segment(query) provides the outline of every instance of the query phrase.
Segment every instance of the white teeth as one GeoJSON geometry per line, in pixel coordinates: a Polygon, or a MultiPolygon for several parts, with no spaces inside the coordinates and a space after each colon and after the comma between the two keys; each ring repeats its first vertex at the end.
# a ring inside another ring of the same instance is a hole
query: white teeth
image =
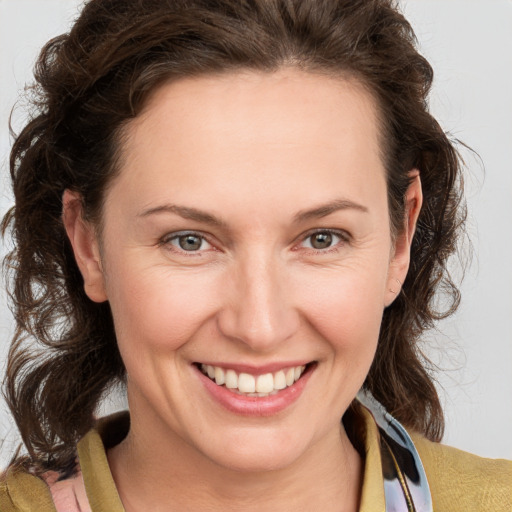
{"type": "Polygon", "coordinates": [[[227,388],[229,388],[233,389],[238,388],[238,377],[235,371],[230,369],[226,371],[225,378],[225,384],[227,388]]]}
{"type": "Polygon", "coordinates": [[[217,385],[222,386],[222,385],[236,393],[243,394],[247,396],[264,397],[275,394],[279,391],[294,384],[301,376],[305,369],[305,366],[292,367],[285,370],[280,370],[274,373],[269,373],[256,376],[246,373],[237,374],[234,370],[208,365],[201,364],[201,369],[209,378],[215,381],[217,385]]]}
{"type": "Polygon", "coordinates": [[[256,391],[260,393],[269,393],[274,390],[274,376],[270,373],[258,376],[256,380],[256,391]]]}
{"type": "Polygon", "coordinates": [[[280,370],[274,374],[274,389],[277,390],[285,389],[287,386],[286,381],[286,377],[284,371],[280,370]]]}
{"type": "Polygon", "coordinates": [[[245,373],[241,373],[238,378],[238,388],[240,392],[247,393],[254,393],[256,390],[256,386],[255,377],[249,374],[245,373]]]}
{"type": "Polygon", "coordinates": [[[225,382],[225,373],[223,369],[219,367],[215,367],[214,372],[214,376],[216,384],[220,386],[224,384],[225,382]]]}
{"type": "Polygon", "coordinates": [[[289,368],[286,373],[286,384],[287,386],[291,386],[294,382],[295,380],[294,378],[295,372],[294,368],[289,368]]]}

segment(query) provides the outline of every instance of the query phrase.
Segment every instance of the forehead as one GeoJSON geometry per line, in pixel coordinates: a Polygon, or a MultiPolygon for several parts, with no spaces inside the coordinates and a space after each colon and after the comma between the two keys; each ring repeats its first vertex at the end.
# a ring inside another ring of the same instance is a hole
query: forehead
{"type": "MultiPolygon", "coordinates": [[[[300,201],[307,190],[311,201],[323,202],[328,188],[338,187],[342,196],[345,191],[364,195],[370,181],[384,182],[384,169],[380,158],[378,116],[374,100],[370,93],[355,80],[308,73],[293,69],[284,69],[274,73],[243,72],[183,79],[165,84],[153,93],[141,114],[126,126],[123,138],[120,179],[137,188],[139,198],[146,190],[148,201],[168,200],[168,194],[195,193],[202,188],[210,192],[228,186],[243,200],[246,195],[267,194],[272,201],[277,190],[300,201]]],[[[203,202],[224,194],[200,196],[203,202]]]]}
{"type": "Polygon", "coordinates": [[[354,78],[307,72],[292,68],[284,68],[276,72],[270,73],[249,70],[186,78],[168,82],[158,88],[150,95],[142,112],[128,127],[128,133],[135,133],[138,127],[152,123],[154,127],[163,121],[168,123],[167,128],[180,130],[185,127],[192,128],[198,140],[203,134],[210,136],[212,131],[222,131],[227,135],[253,136],[257,132],[259,136],[267,136],[276,143],[284,135],[297,136],[301,130],[309,132],[311,139],[316,135],[324,136],[340,134],[345,129],[356,130],[372,128],[373,142],[378,142],[378,106],[369,90],[354,78]],[[326,134],[318,132],[318,121],[324,126],[326,134]],[[341,115],[345,119],[344,127],[339,123],[341,115]],[[369,123],[360,123],[364,119],[369,123]]]}

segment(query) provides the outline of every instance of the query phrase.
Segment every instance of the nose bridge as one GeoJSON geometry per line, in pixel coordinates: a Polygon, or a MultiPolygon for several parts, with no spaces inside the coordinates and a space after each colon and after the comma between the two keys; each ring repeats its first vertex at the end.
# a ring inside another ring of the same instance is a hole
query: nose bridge
{"type": "Polygon", "coordinates": [[[280,262],[278,257],[269,251],[260,251],[252,252],[240,260],[229,277],[228,298],[224,307],[220,314],[219,326],[224,335],[238,339],[249,346],[254,350],[264,351],[273,349],[277,344],[290,338],[298,327],[298,315],[295,309],[286,283],[287,279],[284,262],[280,262]]]}

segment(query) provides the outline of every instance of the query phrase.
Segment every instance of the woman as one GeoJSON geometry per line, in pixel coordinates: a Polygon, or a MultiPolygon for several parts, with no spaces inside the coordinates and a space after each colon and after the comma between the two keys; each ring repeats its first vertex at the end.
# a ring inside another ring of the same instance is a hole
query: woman
{"type": "Polygon", "coordinates": [[[51,41],[42,52],[38,67],[38,112],[17,139],[10,158],[16,205],[3,221],[17,242],[11,255],[17,328],[10,354],[5,393],[29,455],[14,462],[1,480],[0,509],[49,511],[232,510],[510,510],[512,467],[510,462],[485,460],[440,445],[444,420],[433,382],[415,344],[424,330],[456,307],[458,295],[444,267],[462,226],[458,154],[425,106],[433,71],[414,48],[412,30],[389,0],[321,1],[91,0],[69,34],[51,41]],[[97,421],[93,415],[104,393],[121,381],[126,387],[130,412],[97,421]],[[438,286],[449,287],[453,301],[447,312],[434,309],[438,286]],[[36,339],[40,353],[28,344],[36,339]]]}

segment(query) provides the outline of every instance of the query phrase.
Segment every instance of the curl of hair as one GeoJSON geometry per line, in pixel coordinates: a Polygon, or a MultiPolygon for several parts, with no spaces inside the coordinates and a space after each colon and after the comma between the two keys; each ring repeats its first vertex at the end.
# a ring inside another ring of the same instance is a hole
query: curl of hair
{"type": "Polygon", "coordinates": [[[16,246],[5,261],[10,277],[10,293],[17,327],[10,349],[4,393],[32,462],[40,468],[65,467],[73,460],[76,441],[93,425],[95,408],[108,387],[123,381],[125,371],[117,346],[109,305],[92,303],[83,292],[83,282],[62,224],[62,193],[68,188],[81,194],[85,218],[100,223],[103,197],[118,170],[124,125],[140,113],[149,95],[163,82],[184,77],[249,69],[268,73],[288,65],[310,72],[357,79],[377,100],[381,122],[382,152],[387,174],[391,227],[396,234],[404,227],[404,198],[411,168],[420,169],[424,200],[412,246],[411,265],[403,290],[393,304],[384,311],[377,353],[364,386],[400,421],[437,441],[443,432],[443,414],[428,365],[417,345],[423,331],[455,310],[460,296],[446,269],[447,259],[454,252],[465,215],[461,197],[460,160],[454,147],[427,109],[427,97],[432,83],[432,68],[416,50],[414,33],[392,0],[92,0],[87,3],[71,31],[50,41],[42,51],[35,69],[34,114],[15,141],[9,161],[16,205],[3,219],[3,233],[10,229],[16,246]],[[445,310],[437,311],[435,296],[440,287],[451,300],[445,310]]]}

